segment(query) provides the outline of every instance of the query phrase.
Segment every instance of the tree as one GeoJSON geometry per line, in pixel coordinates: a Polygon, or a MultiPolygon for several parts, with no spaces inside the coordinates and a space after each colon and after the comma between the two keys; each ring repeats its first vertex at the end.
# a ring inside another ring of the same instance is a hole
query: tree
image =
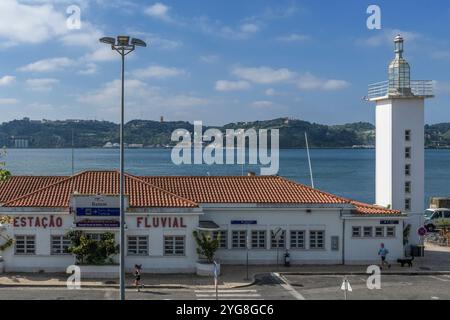
{"type": "MultiPolygon", "coordinates": [[[[5,165],[6,165],[5,162],[0,162],[0,183],[1,183],[9,179],[11,175],[11,174],[8,170],[4,169],[5,165]]],[[[0,158],[4,157],[6,154],[6,150],[4,147],[0,152],[0,158]]]]}
{"type": "Polygon", "coordinates": [[[197,254],[200,256],[204,256],[209,264],[214,262],[215,252],[218,250],[220,241],[220,235],[215,239],[214,240],[210,233],[201,232],[193,231],[193,234],[197,244],[197,254]]]}
{"type": "Polygon", "coordinates": [[[72,231],[69,231],[66,235],[72,243],[67,250],[67,252],[75,255],[77,264],[102,265],[109,264],[113,264],[112,256],[113,256],[119,253],[119,245],[116,245],[113,233],[108,232],[101,235],[101,239],[98,241],[90,238],[83,232],[79,230],[72,231]]]}

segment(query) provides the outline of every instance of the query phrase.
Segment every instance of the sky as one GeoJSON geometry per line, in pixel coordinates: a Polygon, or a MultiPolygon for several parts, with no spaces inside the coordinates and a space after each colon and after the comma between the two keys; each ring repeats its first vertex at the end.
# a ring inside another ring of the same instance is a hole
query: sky
{"type": "Polygon", "coordinates": [[[126,59],[126,119],[174,120],[201,121],[209,125],[287,117],[325,124],[339,124],[361,121],[374,122],[374,105],[363,100],[369,83],[387,80],[387,67],[393,56],[393,37],[399,33],[405,37],[405,57],[412,66],[412,79],[435,80],[436,98],[426,101],[426,123],[450,122],[450,3],[446,0],[421,1],[301,0],[189,0],[168,1],[96,0],[0,0],[0,122],[27,117],[34,119],[91,119],[119,122],[120,92],[120,56],[98,40],[102,36],[128,35],[144,40],[150,45],[146,48],[138,48],[126,59]],[[366,11],[370,5],[378,5],[381,11],[381,29],[368,29],[366,20],[372,15],[366,11]]]}

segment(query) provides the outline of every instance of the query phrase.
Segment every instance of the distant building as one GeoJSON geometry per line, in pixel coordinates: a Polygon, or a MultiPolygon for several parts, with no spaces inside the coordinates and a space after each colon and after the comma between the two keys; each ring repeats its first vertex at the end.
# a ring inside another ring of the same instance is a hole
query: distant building
{"type": "Polygon", "coordinates": [[[162,115],[160,118],[160,123],[163,123],[164,122],[164,118],[162,115]]]}
{"type": "Polygon", "coordinates": [[[29,140],[27,139],[14,139],[14,148],[28,148],[29,146],[29,140]]]}

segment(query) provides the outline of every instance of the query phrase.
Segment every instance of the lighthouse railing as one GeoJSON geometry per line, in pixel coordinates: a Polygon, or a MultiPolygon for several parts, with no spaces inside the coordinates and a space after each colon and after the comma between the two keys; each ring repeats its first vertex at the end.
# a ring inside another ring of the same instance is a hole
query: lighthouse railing
{"type": "MultiPolygon", "coordinates": [[[[423,97],[430,97],[434,96],[434,81],[430,80],[411,80],[410,83],[411,92],[414,96],[423,97]]],[[[395,91],[390,89],[396,89],[391,86],[389,81],[384,81],[369,85],[368,90],[368,99],[375,99],[384,97],[388,97],[390,92],[395,91]]]]}

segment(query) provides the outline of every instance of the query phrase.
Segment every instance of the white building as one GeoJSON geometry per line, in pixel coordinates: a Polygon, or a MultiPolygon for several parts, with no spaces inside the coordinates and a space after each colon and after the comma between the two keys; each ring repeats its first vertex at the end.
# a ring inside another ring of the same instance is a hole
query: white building
{"type": "MultiPolygon", "coordinates": [[[[274,264],[282,259],[287,249],[293,264],[364,264],[378,261],[377,253],[381,242],[390,250],[389,259],[394,260],[404,256],[403,231],[406,216],[397,211],[353,201],[311,188],[277,176],[211,177],[141,177],[126,175],[125,181],[126,207],[126,267],[129,271],[136,263],[143,264],[144,272],[194,272],[197,259],[193,230],[210,231],[221,235],[221,247],[216,256],[222,264],[245,264],[248,249],[250,264],[274,264]],[[275,240],[271,232],[281,227],[282,235],[280,241],[275,240]]],[[[1,232],[15,240],[13,246],[1,253],[4,259],[4,270],[10,272],[65,271],[66,267],[74,263],[74,257],[63,252],[69,243],[64,236],[69,231],[75,229],[82,230],[94,237],[107,231],[115,233],[118,242],[117,205],[114,201],[119,191],[119,173],[115,171],[86,171],[67,177],[15,176],[0,185],[0,214],[12,217],[13,221],[1,232]]]]}
{"type": "Polygon", "coordinates": [[[411,244],[420,243],[417,234],[417,229],[421,226],[424,209],[424,104],[425,99],[433,97],[432,88],[432,81],[421,80],[417,81],[410,80],[410,66],[403,57],[403,39],[400,35],[395,40],[395,57],[389,66],[389,80],[369,86],[369,101],[376,101],[376,204],[409,213],[411,226],[411,244]]]}

